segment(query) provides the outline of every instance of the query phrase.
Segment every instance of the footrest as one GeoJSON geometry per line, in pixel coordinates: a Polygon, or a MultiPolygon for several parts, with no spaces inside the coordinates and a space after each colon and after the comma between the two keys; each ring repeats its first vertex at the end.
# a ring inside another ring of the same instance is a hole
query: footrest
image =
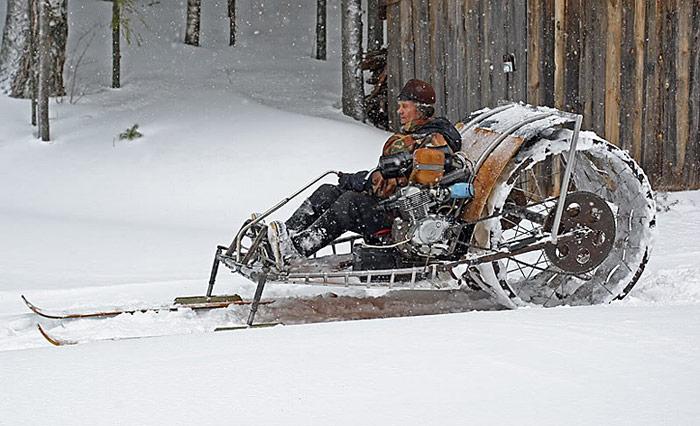
{"type": "Polygon", "coordinates": [[[271,323],[261,323],[250,325],[223,326],[215,328],[214,332],[226,331],[230,331],[247,329],[256,328],[266,328],[273,327],[284,324],[277,322],[273,322],[271,323]]]}
{"type": "Polygon", "coordinates": [[[208,296],[191,296],[179,297],[175,298],[174,303],[180,305],[186,305],[208,303],[220,303],[228,302],[233,303],[242,301],[242,297],[236,293],[232,295],[208,296]]]}

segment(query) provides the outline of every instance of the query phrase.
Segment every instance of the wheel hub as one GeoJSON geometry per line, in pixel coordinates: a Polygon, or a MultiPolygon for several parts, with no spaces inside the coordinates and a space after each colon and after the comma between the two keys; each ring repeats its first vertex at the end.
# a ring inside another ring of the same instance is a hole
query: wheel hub
{"type": "MultiPolygon", "coordinates": [[[[584,191],[577,191],[567,195],[559,228],[558,235],[575,231],[582,231],[576,238],[558,241],[556,245],[549,245],[543,250],[550,262],[565,272],[576,273],[585,273],[595,268],[605,260],[612,249],[616,233],[615,217],[612,210],[605,200],[593,193],[584,191]]],[[[546,219],[544,229],[551,232],[557,208],[553,208],[546,219]]]]}

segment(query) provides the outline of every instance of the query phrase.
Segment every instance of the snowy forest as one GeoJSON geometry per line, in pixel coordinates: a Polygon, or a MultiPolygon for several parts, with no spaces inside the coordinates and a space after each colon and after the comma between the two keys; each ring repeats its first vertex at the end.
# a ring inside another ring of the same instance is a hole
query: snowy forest
{"type": "Polygon", "coordinates": [[[700,2],[691,0],[295,0],[0,0],[0,398],[0,424],[411,424],[696,424],[700,411],[695,400],[700,391],[700,279],[698,227],[700,220],[700,2]]]}

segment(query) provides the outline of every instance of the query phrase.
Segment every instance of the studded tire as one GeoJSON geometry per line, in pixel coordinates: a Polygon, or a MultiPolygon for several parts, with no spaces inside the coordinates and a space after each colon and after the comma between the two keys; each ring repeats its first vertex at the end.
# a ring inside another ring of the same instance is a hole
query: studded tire
{"type": "MultiPolygon", "coordinates": [[[[568,191],[586,191],[597,195],[609,205],[614,215],[615,228],[612,248],[599,265],[584,273],[573,273],[565,271],[553,264],[543,250],[473,267],[469,272],[473,280],[492,289],[504,302],[512,306],[537,305],[548,307],[562,305],[587,305],[605,303],[624,298],[632,289],[640,277],[651,253],[653,230],[655,226],[655,206],[652,189],[644,172],[625,152],[590,132],[581,132],[578,143],[575,164],[568,191]]],[[[546,215],[556,206],[556,195],[540,189],[542,177],[536,175],[544,168],[544,164],[560,164],[563,172],[568,153],[571,130],[561,129],[546,139],[539,139],[526,144],[506,167],[489,197],[485,214],[492,215],[504,212],[506,204],[515,202],[546,215]]],[[[532,234],[545,224],[510,218],[506,213],[493,219],[481,222],[475,228],[472,244],[482,250],[494,250],[525,235],[532,234]]]]}

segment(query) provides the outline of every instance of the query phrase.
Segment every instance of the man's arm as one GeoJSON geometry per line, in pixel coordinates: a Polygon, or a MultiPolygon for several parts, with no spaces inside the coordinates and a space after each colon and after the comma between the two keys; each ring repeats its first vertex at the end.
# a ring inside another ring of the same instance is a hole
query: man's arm
{"type": "Polygon", "coordinates": [[[353,173],[339,173],[338,180],[338,187],[343,190],[350,190],[358,192],[362,192],[366,190],[368,181],[369,171],[364,170],[353,173]]]}

